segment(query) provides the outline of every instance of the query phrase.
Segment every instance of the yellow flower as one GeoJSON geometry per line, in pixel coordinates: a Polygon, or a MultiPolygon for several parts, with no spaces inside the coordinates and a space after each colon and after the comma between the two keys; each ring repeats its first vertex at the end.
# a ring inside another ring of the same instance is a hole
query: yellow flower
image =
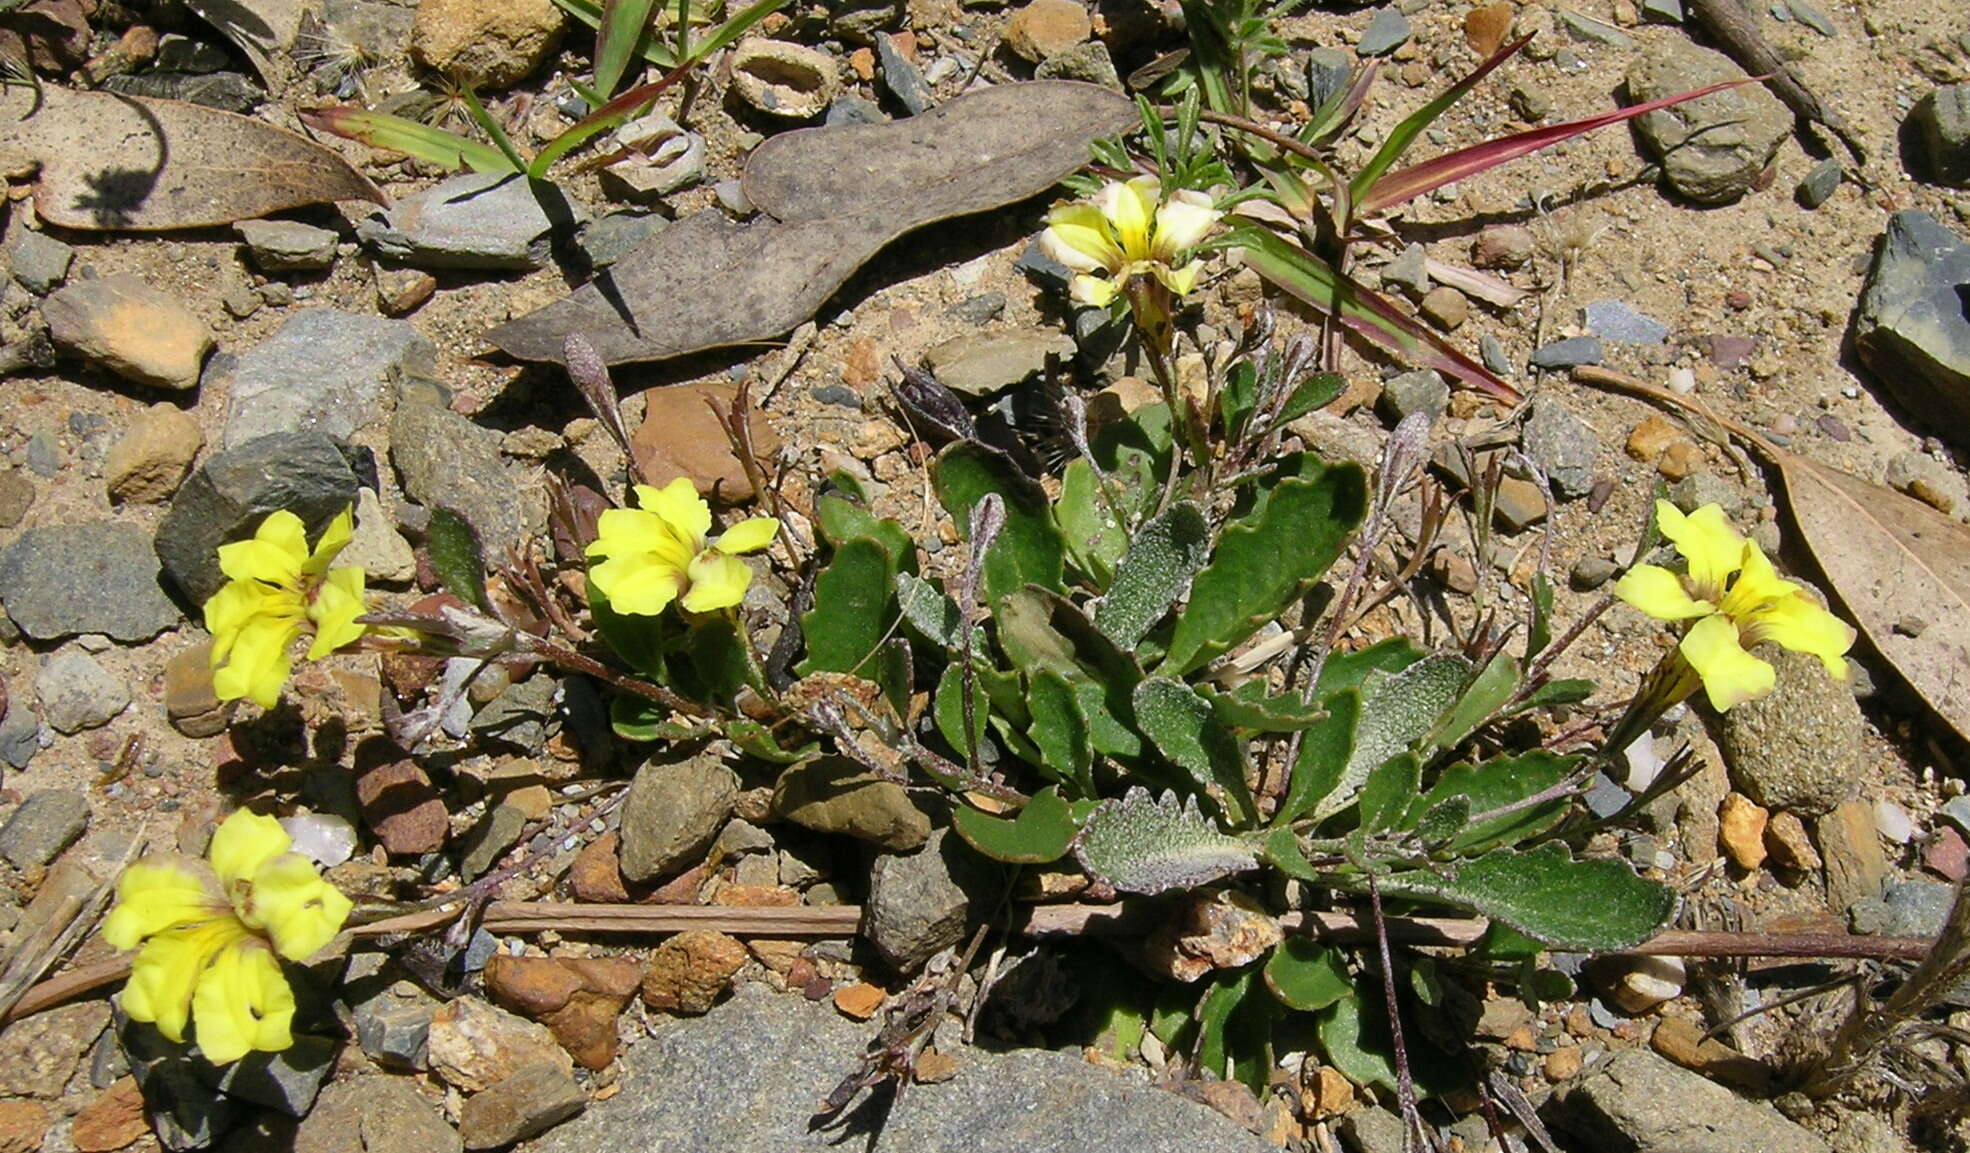
{"type": "Polygon", "coordinates": [[[352,537],[352,510],[345,510],[331,521],[311,552],[300,517],[281,509],[263,519],[253,538],[222,545],[218,551],[220,568],[229,581],[204,604],[205,625],[214,638],[212,661],[215,695],[221,700],[249,698],[263,708],[274,708],[292,666],[291,647],[306,632],[314,633],[307,657],[314,661],[362,637],[366,628],[355,619],[366,612],[363,569],[356,567],[328,568],[352,537]]]}
{"type": "Polygon", "coordinates": [[[677,478],[664,487],[634,486],[640,508],[605,510],[598,520],[598,538],[586,548],[589,558],[606,558],[589,569],[589,581],[604,594],[614,612],[637,615],[659,615],[674,599],[688,612],[707,612],[740,604],[751,581],[752,571],[733,554],[756,552],[770,544],[777,532],[777,520],[765,517],[743,520],[716,539],[706,539],[713,523],[710,509],[687,478],[677,478]]]}
{"type": "Polygon", "coordinates": [[[1146,175],[1126,182],[1109,182],[1089,201],[1055,207],[1040,242],[1043,253],[1076,272],[1070,290],[1073,299],[1088,306],[1107,307],[1135,275],[1150,275],[1179,297],[1193,290],[1203,263],[1197,259],[1178,267],[1178,256],[1202,241],[1221,217],[1206,194],[1192,190],[1177,190],[1159,203],[1159,181],[1146,175]]]}
{"type": "Polygon", "coordinates": [[[215,830],[206,862],[171,854],[149,856],[126,869],[118,882],[117,902],[101,929],[104,939],[119,950],[138,949],[121,1001],[131,1019],[153,1023],[170,1041],[183,1042],[186,1023],[195,1023],[199,1048],[213,1063],[226,1064],[250,1052],[288,1049],[296,1002],[276,957],[303,961],[337,935],[352,906],[350,900],[320,877],[309,859],[288,851],[293,842],[275,819],[241,810],[215,830]]]}
{"type": "Polygon", "coordinates": [[[1687,562],[1686,576],[1652,565],[1636,565],[1615,585],[1616,596],[1650,616],[1669,621],[1693,621],[1678,646],[1679,655],[1701,679],[1711,704],[1720,711],[1770,692],[1776,680],[1772,665],[1747,651],[1765,640],[1819,658],[1830,675],[1843,680],[1847,675],[1844,656],[1856,637],[1853,629],[1811,600],[1797,585],[1780,578],[1758,545],[1735,532],[1717,504],[1705,505],[1686,516],[1667,501],[1657,501],[1657,524],[1687,562]]]}

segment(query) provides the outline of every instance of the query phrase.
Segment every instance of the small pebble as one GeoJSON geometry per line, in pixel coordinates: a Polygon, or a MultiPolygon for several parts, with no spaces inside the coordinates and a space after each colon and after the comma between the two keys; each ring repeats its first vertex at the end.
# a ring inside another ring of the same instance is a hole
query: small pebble
{"type": "Polygon", "coordinates": [[[1885,799],[1874,802],[1873,810],[1874,822],[1878,833],[1886,840],[1895,845],[1907,845],[1914,837],[1914,823],[1908,811],[1897,803],[1885,799]]]}

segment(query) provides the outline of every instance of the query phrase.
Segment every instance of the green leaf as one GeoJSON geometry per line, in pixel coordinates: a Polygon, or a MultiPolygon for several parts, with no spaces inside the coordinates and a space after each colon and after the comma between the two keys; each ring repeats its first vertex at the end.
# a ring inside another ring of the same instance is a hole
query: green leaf
{"type": "MultiPolygon", "coordinates": [[[[929,581],[908,572],[898,572],[893,580],[900,610],[905,620],[925,641],[944,650],[955,658],[962,648],[964,617],[955,602],[929,581]]],[[[974,625],[972,629],[973,654],[984,654],[987,643],[984,630],[974,625]]]]}
{"type": "Polygon", "coordinates": [[[1337,373],[1313,373],[1303,378],[1298,384],[1277,417],[1277,424],[1282,425],[1319,408],[1325,407],[1340,396],[1345,387],[1344,377],[1337,373]]]}
{"type": "Polygon", "coordinates": [[[1534,958],[1546,949],[1540,942],[1521,933],[1502,922],[1491,922],[1471,954],[1478,959],[1488,961],[1519,962],[1534,958]]]}
{"type": "Polygon", "coordinates": [[[814,608],[800,619],[808,654],[797,670],[802,676],[821,671],[849,673],[875,680],[873,669],[866,666],[879,645],[885,640],[898,616],[893,585],[894,566],[887,548],[874,538],[860,537],[839,545],[828,565],[815,580],[814,608]]]}
{"type": "Polygon", "coordinates": [[[708,699],[728,703],[734,700],[742,690],[752,686],[752,666],[744,649],[744,642],[731,618],[712,615],[694,622],[687,631],[685,641],[692,668],[708,699]]]}
{"type": "Polygon", "coordinates": [[[595,45],[594,88],[605,99],[613,95],[650,26],[654,0],[604,0],[595,45]]]}
{"type": "Polygon", "coordinates": [[[899,571],[913,573],[917,570],[915,545],[907,530],[895,520],[876,517],[865,508],[839,495],[830,494],[822,497],[816,504],[816,520],[823,536],[832,547],[838,547],[858,537],[874,538],[886,548],[899,571]]]}
{"type": "Polygon", "coordinates": [[[1324,663],[1313,696],[1318,700],[1347,688],[1361,688],[1374,673],[1397,673],[1420,660],[1426,655],[1406,637],[1394,637],[1352,652],[1332,652],[1324,663]]]}
{"type": "MultiPolygon", "coordinates": [[[[996,712],[1018,724],[1026,721],[1018,675],[993,668],[980,661],[974,661],[974,687],[978,694],[974,712],[974,720],[981,743],[990,716],[996,712]]],[[[962,756],[967,751],[963,736],[963,699],[961,666],[954,663],[945,667],[936,690],[933,706],[935,722],[939,732],[950,746],[962,756]]]]}
{"type": "Polygon", "coordinates": [[[483,609],[486,605],[483,552],[476,530],[459,514],[447,508],[431,509],[426,538],[427,553],[433,570],[444,588],[460,599],[483,609]]]}
{"type": "Polygon", "coordinates": [[[677,742],[701,739],[712,734],[711,730],[673,720],[669,707],[626,693],[610,697],[609,708],[611,728],[622,739],[633,742],[644,743],[660,740],[677,742]]]}
{"type": "Polygon", "coordinates": [[[1403,120],[1390,133],[1366,164],[1359,169],[1350,181],[1349,198],[1352,203],[1361,204],[1381,178],[1403,155],[1432,123],[1472,89],[1480,81],[1524,46],[1529,37],[1501,48],[1472,71],[1456,81],[1443,93],[1403,120]]]}
{"type": "Polygon", "coordinates": [[[1583,952],[1625,949],[1645,941],[1666,925],[1674,910],[1675,892],[1662,884],[1637,876],[1628,865],[1617,859],[1574,860],[1566,848],[1550,842],[1526,853],[1502,848],[1446,868],[1442,874],[1416,872],[1394,875],[1383,882],[1382,890],[1456,906],[1505,923],[1552,948],[1583,952]]]}
{"type": "Polygon", "coordinates": [[[1078,797],[1093,797],[1096,791],[1092,773],[1092,750],[1087,719],[1068,680],[1056,671],[1042,670],[1029,677],[1027,703],[1031,718],[1028,734],[1046,766],[1059,780],[1069,783],[1078,797]]]}
{"type": "Polygon", "coordinates": [[[1341,782],[1355,746],[1361,707],[1361,691],[1352,687],[1329,696],[1324,703],[1326,718],[1305,732],[1289,778],[1288,790],[1273,819],[1274,826],[1284,826],[1311,811],[1333,792],[1341,782]]]}
{"type": "Polygon", "coordinates": [[[301,119],[307,126],[384,150],[399,152],[442,168],[468,168],[485,174],[523,171],[514,167],[504,152],[487,144],[401,117],[350,107],[334,107],[301,112],[301,119]]]}
{"type": "Polygon", "coordinates": [[[1400,823],[1419,793],[1420,763],[1414,753],[1406,753],[1389,759],[1370,773],[1364,784],[1359,799],[1360,829],[1371,834],[1390,830],[1400,823]]]}
{"type": "MultiPolygon", "coordinates": [[[[554,3],[587,27],[599,30],[603,20],[603,6],[600,0],[553,0],[554,3]]],[[[659,36],[651,35],[638,39],[637,48],[643,59],[661,68],[674,68],[679,63],[675,55],[659,36]]]]}
{"type": "Polygon", "coordinates": [[[1312,884],[1322,884],[1327,879],[1310,864],[1301,848],[1297,835],[1288,827],[1277,827],[1267,834],[1261,844],[1261,859],[1289,878],[1312,884]]]}
{"type": "Polygon", "coordinates": [[[1258,866],[1254,850],[1248,842],[1221,834],[1201,812],[1193,795],[1180,802],[1173,792],[1154,799],[1145,788],[1131,788],[1122,799],[1103,802],[1085,821],[1074,848],[1077,860],[1090,877],[1123,892],[1153,894],[1172,889],[1191,889],[1258,866]]]}
{"type": "Polygon", "coordinates": [[[591,582],[586,585],[591,616],[598,632],[613,653],[640,674],[661,683],[667,683],[666,641],[672,626],[666,616],[617,613],[600,588],[591,582]]]}
{"type": "Polygon", "coordinates": [[[1414,829],[1424,845],[1433,851],[1446,848],[1468,822],[1473,807],[1469,796],[1456,795],[1432,803],[1429,797],[1422,798],[1420,802],[1426,805],[1421,815],[1414,823],[1414,829]]]}
{"type": "Polygon", "coordinates": [[[1531,589],[1531,597],[1533,610],[1521,667],[1529,667],[1534,659],[1548,647],[1552,640],[1551,623],[1554,599],[1554,590],[1543,572],[1534,572],[1531,589]]]}
{"type": "Polygon", "coordinates": [[[1199,1001],[1196,1013],[1199,1029],[1197,1060],[1200,1070],[1216,1077],[1227,1077],[1230,1044],[1227,1034],[1233,1015],[1242,1005],[1252,990],[1253,969],[1245,969],[1220,973],[1199,1001]]]}
{"type": "Polygon", "coordinates": [[[768,727],[748,718],[738,717],[727,720],[723,727],[724,735],[749,756],[771,764],[788,765],[812,758],[819,750],[819,741],[809,740],[793,748],[785,747],[768,727]]]}
{"type": "Polygon", "coordinates": [[[1524,712],[1540,708],[1577,704],[1590,698],[1596,687],[1594,681],[1578,679],[1565,679],[1546,682],[1530,693],[1515,711],[1524,712]]]}
{"type": "Polygon", "coordinates": [[[516,174],[526,174],[529,170],[528,160],[521,155],[514,143],[501,125],[487,111],[473,89],[469,85],[459,88],[470,116],[493,143],[516,174]]]}
{"type": "Polygon", "coordinates": [[[1272,952],[1263,970],[1266,984],[1278,1001],[1291,1009],[1310,1012],[1324,1009],[1352,993],[1353,987],[1341,954],[1306,935],[1288,935],[1272,952]]]}
{"type": "MultiPolygon", "coordinates": [[[[1576,768],[1580,758],[1535,750],[1518,756],[1497,758],[1480,765],[1457,764],[1444,771],[1419,804],[1424,808],[1441,805],[1458,796],[1468,799],[1467,818],[1509,806],[1559,784],[1576,768]]],[[[1548,830],[1566,814],[1567,801],[1560,798],[1462,828],[1444,847],[1453,854],[1468,855],[1519,842],[1548,830]]]]}
{"type": "Polygon", "coordinates": [[[1186,683],[1172,678],[1158,676],[1145,679],[1135,690],[1132,698],[1138,727],[1154,743],[1163,756],[1187,771],[1198,790],[1212,797],[1241,824],[1256,821],[1256,811],[1246,783],[1243,746],[1215,719],[1210,703],[1186,683]]]}
{"type": "Polygon", "coordinates": [[[1372,979],[1364,978],[1360,985],[1328,1006],[1317,1018],[1316,1031],[1327,1062],[1359,1086],[1379,1085],[1390,1091],[1394,1090],[1396,1078],[1391,1041],[1384,1011],[1382,990],[1372,979]]]}
{"type": "Polygon", "coordinates": [[[1454,748],[1507,703],[1516,694],[1519,683],[1519,663],[1501,650],[1470,682],[1442,718],[1431,736],[1432,744],[1445,749],[1454,748]]]}
{"type": "Polygon", "coordinates": [[[1350,533],[1359,525],[1366,511],[1366,481],[1360,466],[1347,462],[1322,468],[1315,478],[1288,477],[1273,484],[1262,514],[1230,523],[1222,533],[1210,563],[1196,575],[1185,611],[1180,615],[1163,668],[1173,676],[1185,673],[1229,650],[1279,614],[1332,564],[1350,533]]]}
{"type": "Polygon", "coordinates": [[[1195,1024],[1201,996],[1193,986],[1173,983],[1158,986],[1156,999],[1148,1016],[1149,1031],[1169,1049],[1177,1049],[1195,1024]]]}
{"type": "Polygon", "coordinates": [[[1087,720],[1092,748],[1097,754],[1125,763],[1133,763],[1143,757],[1145,751],[1141,736],[1133,727],[1134,713],[1128,695],[1117,692],[1103,680],[1083,679],[1073,683],[1076,697],[1087,720]]]}
{"type": "Polygon", "coordinates": [[[1118,565],[1105,595],[1095,604],[1094,625],[1124,649],[1135,647],[1185,592],[1208,553],[1209,528],[1202,511],[1193,503],[1183,500],[1141,526],[1118,565]]]}
{"type": "Polygon", "coordinates": [[[988,493],[999,493],[1005,505],[1005,524],[984,559],[983,582],[988,597],[995,602],[1018,591],[1031,582],[1049,590],[1061,590],[1064,570],[1064,544],[1042,490],[1014,467],[1008,458],[970,441],[951,444],[932,461],[931,476],[940,502],[962,532],[968,533],[973,507],[988,493]]]}
{"type": "Polygon", "coordinates": [[[1087,461],[1077,458],[1067,464],[1062,476],[1062,493],[1053,508],[1068,555],[1077,569],[1091,579],[1096,586],[1105,588],[1112,580],[1115,568],[1129,547],[1127,532],[1101,495],[1099,482],[1087,461]]]}
{"type": "Polygon", "coordinates": [[[1262,733],[1278,733],[1299,731],[1311,728],[1325,719],[1328,714],[1320,704],[1303,705],[1295,694],[1271,695],[1262,681],[1253,680],[1229,692],[1220,691],[1201,685],[1197,689],[1210,703],[1218,722],[1228,727],[1262,733]]]}
{"type": "Polygon", "coordinates": [[[1072,807],[1059,796],[1057,788],[1050,786],[1037,793],[1014,819],[996,818],[964,805],[957,806],[952,813],[953,826],[964,840],[986,856],[1009,863],[1042,864],[1053,862],[1066,854],[1078,829],[1072,807]]]}
{"type": "Polygon", "coordinates": [[[1431,732],[1444,712],[1457,701],[1469,673],[1469,663],[1460,657],[1441,655],[1428,657],[1372,684],[1364,695],[1354,745],[1338,782],[1312,809],[1312,816],[1321,820],[1345,809],[1357,799],[1370,774],[1392,757],[1408,751],[1431,732]]]}

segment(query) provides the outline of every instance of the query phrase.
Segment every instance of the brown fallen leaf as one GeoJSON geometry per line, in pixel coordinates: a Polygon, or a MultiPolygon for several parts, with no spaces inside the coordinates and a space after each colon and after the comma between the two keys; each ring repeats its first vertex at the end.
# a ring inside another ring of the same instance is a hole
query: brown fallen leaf
{"type": "Polygon", "coordinates": [[[802,129],[770,139],[753,153],[743,178],[744,190],[762,214],[743,224],[707,209],[657,234],[570,296],[492,330],[487,339],[517,359],[559,362],[569,333],[583,332],[609,364],[643,362],[779,336],[808,319],[862,264],[897,237],[935,221],[997,208],[1036,195],[1086,163],[1092,140],[1126,130],[1138,116],[1129,100],[1098,86],[1064,80],[1001,85],[960,97],[921,115],[892,123],[802,129]]]}
{"type": "Polygon", "coordinates": [[[1970,528],[1928,505],[1886,487],[1785,451],[1740,423],[1705,412],[1692,401],[1623,374],[1600,368],[1579,368],[1573,374],[1577,382],[1613,387],[1707,417],[1737,436],[1779,470],[1786,505],[1804,543],[1827,579],[1829,591],[1850,620],[1936,714],[1962,737],[1970,740],[1970,528]]]}
{"type": "Polygon", "coordinates": [[[39,92],[13,85],[0,90],[0,170],[9,176],[35,175],[35,207],[42,218],[61,227],[89,230],[157,230],[209,226],[258,217],[301,205],[340,200],[384,201],[378,189],[335,152],[264,122],[188,103],[146,99],[104,92],[77,92],[44,85],[39,92]]]}
{"type": "Polygon", "coordinates": [[[280,54],[295,44],[307,6],[303,0],[186,0],[186,6],[219,31],[245,54],[263,80],[270,82],[276,79],[275,62],[286,63],[280,54]]]}

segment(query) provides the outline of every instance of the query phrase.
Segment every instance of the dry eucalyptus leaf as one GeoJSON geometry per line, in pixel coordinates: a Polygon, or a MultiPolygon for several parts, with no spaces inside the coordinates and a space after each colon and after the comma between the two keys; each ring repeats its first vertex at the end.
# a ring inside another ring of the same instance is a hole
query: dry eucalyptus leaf
{"type": "Polygon", "coordinates": [[[43,85],[40,94],[19,85],[0,88],[0,170],[13,177],[36,173],[35,206],[43,220],[73,229],[145,231],[218,225],[258,217],[301,205],[340,200],[384,201],[376,187],[333,151],[264,122],[193,104],[97,92],[76,92],[43,85]]]}
{"type": "Polygon", "coordinates": [[[1772,453],[1784,480],[1787,502],[1802,536],[1856,626],[1947,724],[1970,740],[1970,527],[1908,496],[1788,453],[1772,453]]]}
{"type": "Polygon", "coordinates": [[[994,209],[1036,195],[1086,163],[1092,140],[1124,131],[1138,121],[1134,104],[1109,90],[1079,82],[1049,81],[996,86],[960,97],[919,116],[893,123],[801,129],[766,141],[750,158],[742,183],[761,216],[742,224],[706,210],[662,231],[567,298],[492,330],[489,340],[524,361],[559,361],[567,334],[583,332],[609,364],[643,362],[779,336],[805,321],[870,257],[903,234],[939,220],[994,209]]]}

